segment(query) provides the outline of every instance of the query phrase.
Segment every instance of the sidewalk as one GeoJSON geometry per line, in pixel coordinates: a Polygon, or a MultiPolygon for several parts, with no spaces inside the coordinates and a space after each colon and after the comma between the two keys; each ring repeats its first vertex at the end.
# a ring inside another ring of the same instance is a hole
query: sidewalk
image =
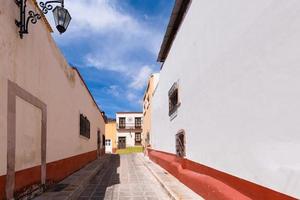
{"type": "Polygon", "coordinates": [[[141,152],[138,156],[143,162],[144,164],[158,181],[161,185],[166,191],[171,198],[171,199],[176,200],[199,200],[204,199],[196,193],[190,189],[169,173],[158,165],[150,160],[147,156],[146,158],[141,152]]]}
{"type": "Polygon", "coordinates": [[[60,182],[47,190],[46,192],[39,196],[34,199],[37,200],[66,200],[77,199],[82,191],[83,191],[88,182],[102,169],[108,167],[108,164],[110,160],[110,156],[106,155],[88,164],[84,167],[60,182]]]}

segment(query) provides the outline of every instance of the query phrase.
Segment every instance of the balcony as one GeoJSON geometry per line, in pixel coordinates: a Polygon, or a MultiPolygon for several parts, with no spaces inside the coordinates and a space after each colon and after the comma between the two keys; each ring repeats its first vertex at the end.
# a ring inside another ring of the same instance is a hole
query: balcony
{"type": "Polygon", "coordinates": [[[120,130],[142,130],[142,124],[140,123],[117,123],[117,129],[120,130]]]}

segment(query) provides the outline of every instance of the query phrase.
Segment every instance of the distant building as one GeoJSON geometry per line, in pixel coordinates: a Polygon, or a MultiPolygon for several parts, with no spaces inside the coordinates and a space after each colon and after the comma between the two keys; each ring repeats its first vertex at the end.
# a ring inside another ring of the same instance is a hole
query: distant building
{"type": "MultiPolygon", "coordinates": [[[[19,10],[15,1],[6,1],[0,4],[1,15],[0,20],[1,27],[0,34],[0,163],[0,199],[16,199],[37,187],[44,188],[45,184],[58,182],[103,154],[103,147],[102,139],[105,127],[105,115],[98,106],[77,69],[71,67],[60,52],[51,35],[51,29],[44,15],[34,26],[29,21],[30,32],[20,39],[19,34],[15,21],[19,16],[19,10]]],[[[27,1],[27,8],[36,12],[40,12],[35,1],[27,1]]]]}
{"type": "Polygon", "coordinates": [[[256,0],[246,1],[176,0],[157,61],[162,62],[159,82],[152,100],[151,143],[152,148],[148,152],[151,159],[158,163],[188,186],[206,199],[300,199],[300,55],[300,1],[266,1],[256,0]]]}
{"type": "Polygon", "coordinates": [[[159,80],[159,73],[153,73],[149,78],[147,86],[143,99],[143,130],[142,134],[143,140],[143,145],[146,147],[150,145],[151,145],[151,120],[152,114],[152,99],[154,92],[159,80]]]}
{"type": "Polygon", "coordinates": [[[108,119],[106,124],[105,125],[105,152],[108,153],[115,153],[115,152],[117,148],[117,142],[116,137],[117,139],[116,133],[117,135],[116,124],[116,120],[114,119],[108,119]]]}
{"type": "Polygon", "coordinates": [[[117,147],[118,149],[122,149],[127,147],[140,146],[142,145],[142,127],[143,113],[141,112],[117,112],[116,115],[117,128],[116,126],[117,134],[117,147]]]}

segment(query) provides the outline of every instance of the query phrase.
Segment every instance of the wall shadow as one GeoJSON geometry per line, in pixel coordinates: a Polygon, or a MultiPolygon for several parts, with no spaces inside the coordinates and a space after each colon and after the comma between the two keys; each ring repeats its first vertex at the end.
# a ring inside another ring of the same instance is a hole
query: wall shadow
{"type": "Polygon", "coordinates": [[[120,155],[114,154],[109,154],[109,162],[107,162],[97,174],[92,178],[78,198],[79,200],[92,199],[96,199],[100,200],[104,199],[104,196],[109,197],[113,195],[113,186],[120,183],[120,176],[118,172],[118,168],[120,167],[120,155]]]}

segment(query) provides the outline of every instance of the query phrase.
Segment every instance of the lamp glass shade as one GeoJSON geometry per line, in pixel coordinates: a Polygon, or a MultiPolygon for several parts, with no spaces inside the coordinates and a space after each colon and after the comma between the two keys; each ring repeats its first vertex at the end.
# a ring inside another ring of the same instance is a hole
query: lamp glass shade
{"type": "Polygon", "coordinates": [[[56,6],[53,10],[53,14],[55,22],[56,27],[57,29],[60,33],[64,33],[67,29],[71,20],[71,17],[67,9],[64,8],[60,6],[56,6]]]}

